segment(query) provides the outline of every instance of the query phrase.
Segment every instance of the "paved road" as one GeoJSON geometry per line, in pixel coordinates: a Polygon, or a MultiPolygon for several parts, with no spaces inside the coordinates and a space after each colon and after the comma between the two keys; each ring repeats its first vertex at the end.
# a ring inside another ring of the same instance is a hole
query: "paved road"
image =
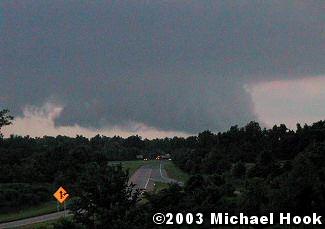
{"type": "Polygon", "coordinates": [[[176,180],[172,179],[168,176],[166,171],[164,167],[164,163],[151,163],[153,164],[148,164],[144,165],[141,167],[131,176],[130,181],[131,182],[137,185],[136,186],[135,188],[145,189],[148,191],[153,191],[154,189],[154,185],[156,181],[160,182],[169,183],[175,182],[176,183],[180,183],[176,180]]]}
{"type": "Polygon", "coordinates": [[[0,224],[0,229],[6,228],[10,228],[15,227],[27,225],[44,222],[47,221],[53,220],[70,215],[68,209],[67,211],[63,211],[56,213],[49,214],[35,217],[25,219],[11,222],[4,223],[0,224]]]}

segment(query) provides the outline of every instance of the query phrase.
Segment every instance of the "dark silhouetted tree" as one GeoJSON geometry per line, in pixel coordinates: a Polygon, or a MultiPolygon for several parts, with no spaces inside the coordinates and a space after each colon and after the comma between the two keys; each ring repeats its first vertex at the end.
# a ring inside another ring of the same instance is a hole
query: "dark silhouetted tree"
{"type": "Polygon", "coordinates": [[[9,115],[6,114],[10,112],[10,111],[6,109],[3,110],[1,110],[0,113],[0,137],[3,137],[3,134],[1,132],[1,128],[4,126],[12,124],[13,116],[9,115]]]}

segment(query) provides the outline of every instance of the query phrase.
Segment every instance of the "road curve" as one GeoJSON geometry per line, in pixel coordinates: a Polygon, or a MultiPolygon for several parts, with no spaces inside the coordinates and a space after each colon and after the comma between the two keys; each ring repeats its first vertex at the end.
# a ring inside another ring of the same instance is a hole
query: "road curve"
{"type": "Polygon", "coordinates": [[[145,189],[147,191],[153,191],[155,182],[173,183],[173,182],[177,183],[181,183],[176,180],[173,179],[168,176],[164,166],[165,163],[154,162],[149,164],[144,165],[137,170],[131,177],[129,183],[133,183],[136,184],[135,188],[145,189]]]}

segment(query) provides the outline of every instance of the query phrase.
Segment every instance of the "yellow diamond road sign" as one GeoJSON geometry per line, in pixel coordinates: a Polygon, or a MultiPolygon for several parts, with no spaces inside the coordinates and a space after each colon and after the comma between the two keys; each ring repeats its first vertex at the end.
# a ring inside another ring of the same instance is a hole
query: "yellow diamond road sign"
{"type": "Polygon", "coordinates": [[[67,199],[69,195],[66,190],[62,187],[60,187],[54,194],[54,196],[61,204],[67,199]]]}

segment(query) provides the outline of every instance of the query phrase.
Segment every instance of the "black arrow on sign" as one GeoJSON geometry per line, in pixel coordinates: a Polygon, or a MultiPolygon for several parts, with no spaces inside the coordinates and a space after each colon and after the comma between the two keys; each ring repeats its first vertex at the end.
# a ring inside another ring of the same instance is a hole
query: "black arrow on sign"
{"type": "Polygon", "coordinates": [[[58,192],[60,193],[60,199],[63,199],[64,197],[67,193],[63,193],[63,191],[58,192]]]}

